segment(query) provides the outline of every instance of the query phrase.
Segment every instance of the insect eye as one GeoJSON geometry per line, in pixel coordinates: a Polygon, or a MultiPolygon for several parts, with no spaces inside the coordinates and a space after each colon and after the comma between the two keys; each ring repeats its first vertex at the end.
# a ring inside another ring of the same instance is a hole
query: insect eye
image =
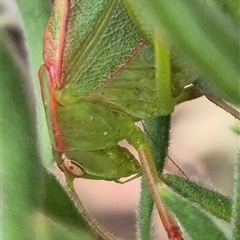
{"type": "Polygon", "coordinates": [[[72,160],[66,159],[63,162],[63,164],[68,173],[70,173],[73,177],[77,178],[83,176],[84,174],[84,172],[82,168],[79,164],[72,160]]]}

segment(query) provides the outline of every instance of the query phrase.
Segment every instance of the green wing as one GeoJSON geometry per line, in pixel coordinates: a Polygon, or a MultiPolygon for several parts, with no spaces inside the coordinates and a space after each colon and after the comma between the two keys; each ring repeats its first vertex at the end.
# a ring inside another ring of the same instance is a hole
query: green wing
{"type": "Polygon", "coordinates": [[[112,78],[116,75],[126,62],[136,54],[135,50],[143,40],[136,29],[128,15],[121,1],[113,0],[108,1],[106,0],[99,1],[93,0],[82,0],[80,4],[78,0],[65,1],[65,8],[58,7],[53,13],[47,27],[49,33],[45,40],[44,53],[45,51],[45,64],[50,69],[54,69],[49,72],[58,73],[55,82],[60,83],[55,85],[56,91],[56,96],[59,103],[63,105],[78,101],[83,98],[88,93],[112,80],[112,78]],[[61,55],[54,63],[49,61],[50,52],[55,52],[55,55],[61,55]],[[62,24],[54,24],[58,18],[62,18],[62,24]]]}

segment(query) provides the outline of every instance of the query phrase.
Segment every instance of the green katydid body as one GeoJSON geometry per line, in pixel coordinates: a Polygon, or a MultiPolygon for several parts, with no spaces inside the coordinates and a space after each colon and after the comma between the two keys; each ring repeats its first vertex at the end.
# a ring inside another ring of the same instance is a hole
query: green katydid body
{"type": "Polygon", "coordinates": [[[138,150],[148,145],[141,130],[135,126],[135,122],[144,119],[148,119],[173,112],[173,105],[167,110],[159,106],[155,76],[155,59],[153,47],[144,40],[129,17],[121,1],[117,0],[105,0],[99,1],[91,0],[56,0],[52,14],[47,26],[44,39],[44,63],[41,67],[39,73],[43,98],[52,142],[54,157],[61,169],[74,177],[111,180],[118,182],[120,178],[130,176],[134,174],[141,175],[141,167],[133,155],[126,149],[118,145],[119,141],[125,139],[138,150]],[[67,169],[66,161],[74,161],[81,170],[79,174],[71,174],[71,169],[67,169]]]}
{"type": "MultiPolygon", "coordinates": [[[[128,16],[125,9],[120,1],[81,1],[80,5],[77,0],[56,1],[54,9],[46,30],[44,42],[44,64],[40,70],[41,85],[49,127],[52,137],[53,152],[57,162],[63,168],[62,163],[64,159],[71,159],[78,163],[83,171],[82,178],[101,179],[119,181],[120,178],[141,173],[141,169],[135,157],[126,149],[119,146],[118,142],[124,139],[130,140],[137,130],[133,122],[143,119],[156,117],[161,114],[156,105],[156,93],[153,49],[150,45],[146,45],[144,40],[140,35],[128,16]],[[85,10],[82,13],[80,7],[85,10]],[[89,19],[86,23],[87,15],[89,19]]],[[[144,142],[144,138],[141,133],[137,138],[144,142]]]]}

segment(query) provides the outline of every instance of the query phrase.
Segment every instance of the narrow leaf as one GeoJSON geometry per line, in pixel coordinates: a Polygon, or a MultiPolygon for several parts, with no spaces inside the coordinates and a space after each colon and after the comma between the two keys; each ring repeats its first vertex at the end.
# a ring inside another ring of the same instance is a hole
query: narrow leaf
{"type": "Polygon", "coordinates": [[[26,85],[20,75],[12,59],[9,55],[6,48],[0,39],[1,73],[1,86],[0,90],[1,94],[1,126],[1,178],[3,219],[2,226],[2,233],[3,239],[16,239],[23,240],[28,238],[32,229],[29,225],[30,215],[35,199],[38,198],[38,192],[34,191],[38,188],[38,181],[41,181],[41,175],[39,171],[39,165],[36,147],[36,142],[34,138],[34,123],[32,120],[33,116],[29,110],[29,102],[26,96],[26,85]]]}
{"type": "Polygon", "coordinates": [[[181,197],[175,194],[170,190],[166,188],[164,191],[161,191],[161,195],[163,198],[167,206],[171,209],[178,219],[186,232],[193,240],[214,239],[222,240],[226,240],[228,238],[224,234],[214,223],[209,216],[208,216],[191,202],[183,200],[181,197]]]}
{"type": "Polygon", "coordinates": [[[42,62],[42,58],[43,38],[44,30],[48,19],[50,15],[50,6],[49,1],[42,0],[28,1],[16,0],[23,22],[23,33],[25,40],[26,47],[28,51],[27,55],[29,68],[27,69],[29,78],[31,82],[30,83],[32,86],[31,92],[32,96],[32,102],[36,103],[36,107],[35,111],[37,124],[37,128],[35,130],[37,134],[38,142],[38,151],[41,155],[42,162],[47,168],[52,168],[53,164],[52,154],[51,150],[51,146],[46,121],[45,115],[42,102],[40,95],[40,88],[37,75],[38,69],[42,62]]]}
{"type": "Polygon", "coordinates": [[[187,179],[182,178],[176,175],[164,174],[162,177],[163,181],[175,192],[192,202],[195,203],[199,204],[202,208],[212,214],[218,218],[222,219],[229,222],[231,218],[231,212],[232,200],[229,198],[221,194],[216,191],[211,190],[201,186],[198,184],[187,179]]]}

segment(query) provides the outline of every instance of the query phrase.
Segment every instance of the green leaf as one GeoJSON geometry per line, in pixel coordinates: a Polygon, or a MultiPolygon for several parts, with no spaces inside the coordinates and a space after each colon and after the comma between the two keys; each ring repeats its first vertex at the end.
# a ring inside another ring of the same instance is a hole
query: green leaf
{"type": "Polygon", "coordinates": [[[45,1],[37,0],[33,2],[31,1],[26,1],[16,0],[17,4],[19,8],[23,22],[24,29],[23,30],[23,35],[24,33],[26,47],[28,51],[28,70],[27,68],[29,79],[31,79],[32,89],[32,102],[36,103],[35,113],[36,115],[36,129],[35,129],[38,142],[38,152],[40,153],[42,162],[45,166],[51,169],[53,167],[53,163],[50,140],[46,122],[46,119],[40,92],[40,88],[37,74],[39,66],[42,64],[43,60],[42,61],[43,36],[45,27],[48,19],[50,15],[50,8],[49,1],[45,1]]]}
{"type": "Polygon", "coordinates": [[[211,239],[226,240],[227,238],[219,228],[215,224],[210,217],[192,203],[184,200],[179,196],[175,194],[169,189],[167,188],[161,191],[161,195],[165,202],[167,206],[171,209],[178,219],[186,232],[190,237],[191,239],[196,240],[211,239]]]}
{"type": "Polygon", "coordinates": [[[38,195],[34,188],[38,187],[37,182],[41,180],[41,175],[39,171],[39,165],[34,134],[34,122],[30,120],[33,118],[29,109],[29,102],[26,96],[26,88],[24,88],[24,81],[19,77],[19,73],[14,65],[13,61],[8,54],[7,49],[3,46],[1,38],[1,70],[2,74],[1,89],[1,159],[2,163],[1,174],[3,201],[3,239],[27,239],[29,228],[29,213],[33,206],[33,202],[38,195]]]}
{"type": "MultiPolygon", "coordinates": [[[[3,212],[2,235],[5,240],[16,239],[79,239],[79,236],[85,236],[84,239],[95,239],[94,234],[92,234],[87,223],[77,211],[73,202],[53,176],[45,170],[39,160],[35,130],[35,118],[32,111],[34,106],[31,99],[30,89],[26,79],[22,77],[12,58],[10,57],[6,47],[1,40],[0,55],[2,60],[1,65],[2,76],[1,87],[1,152],[2,160],[1,177],[3,204],[2,208],[3,212]]],[[[9,45],[13,48],[15,46],[9,45]]]]}
{"type": "Polygon", "coordinates": [[[43,40],[44,30],[46,26],[48,20],[50,16],[50,11],[51,9],[49,1],[45,0],[37,0],[33,2],[24,1],[16,0],[23,22],[25,41],[26,39],[26,45],[29,52],[29,58],[32,72],[31,73],[37,80],[37,74],[39,67],[43,61],[42,56],[43,50],[43,40]]]}
{"type": "Polygon", "coordinates": [[[163,181],[175,192],[189,201],[193,203],[196,203],[202,207],[203,209],[217,217],[226,221],[230,222],[231,217],[231,213],[232,201],[231,199],[215,191],[203,187],[198,184],[187,179],[182,178],[178,176],[169,174],[164,174],[162,177],[163,181]]]}
{"type": "Polygon", "coordinates": [[[81,239],[88,240],[93,240],[94,238],[89,233],[82,231],[82,228],[78,229],[74,226],[68,225],[64,225],[60,223],[54,219],[48,218],[40,213],[41,212],[34,212],[32,215],[31,221],[32,225],[34,228],[34,234],[35,236],[31,239],[42,240],[67,240],[65,239],[73,240],[77,240],[81,239]]]}
{"type": "Polygon", "coordinates": [[[69,196],[64,188],[60,184],[57,180],[55,176],[43,169],[43,179],[42,183],[44,187],[41,198],[42,198],[42,201],[36,203],[36,208],[47,217],[60,224],[61,223],[63,227],[67,228],[70,227],[69,232],[73,232],[75,235],[80,232],[85,234],[89,231],[89,236],[91,231],[89,226],[86,221],[77,210],[73,200],[69,196]],[[75,229],[75,234],[73,230],[70,231],[71,228],[75,229]]]}
{"type": "Polygon", "coordinates": [[[240,18],[240,8],[239,1],[237,0],[218,0],[218,1],[221,6],[222,10],[236,18],[236,20],[239,20],[240,18]]]}

